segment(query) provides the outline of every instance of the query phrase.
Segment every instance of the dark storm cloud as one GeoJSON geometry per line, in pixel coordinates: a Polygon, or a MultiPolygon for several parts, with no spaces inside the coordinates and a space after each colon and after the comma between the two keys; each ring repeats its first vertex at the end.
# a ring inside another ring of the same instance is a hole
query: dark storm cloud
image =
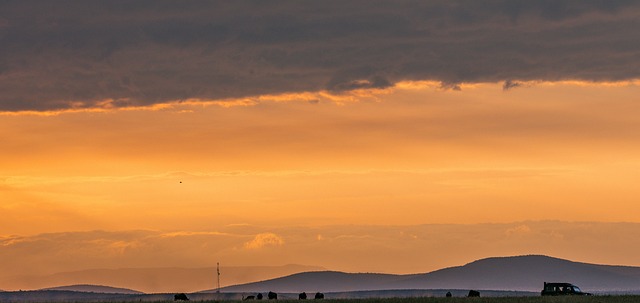
{"type": "Polygon", "coordinates": [[[0,8],[0,111],[44,110],[106,106],[99,101],[114,99],[110,106],[119,107],[146,105],[190,98],[216,99],[275,93],[321,90],[341,91],[353,89],[387,87],[401,80],[440,80],[444,87],[454,87],[463,82],[483,82],[569,79],[595,81],[611,81],[639,78],[640,69],[640,3],[633,1],[265,1],[155,1],[2,1],[0,8]]]}

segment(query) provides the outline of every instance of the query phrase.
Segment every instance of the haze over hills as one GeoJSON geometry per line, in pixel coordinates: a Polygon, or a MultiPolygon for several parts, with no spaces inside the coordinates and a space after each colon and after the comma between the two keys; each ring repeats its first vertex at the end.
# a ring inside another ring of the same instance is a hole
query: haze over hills
{"type": "Polygon", "coordinates": [[[545,256],[531,255],[527,256],[486,258],[458,267],[446,268],[426,274],[413,275],[396,285],[404,287],[422,287],[433,288],[446,287],[452,284],[465,288],[519,290],[525,290],[530,291],[541,290],[544,282],[570,282],[579,286],[586,291],[615,291],[636,290],[640,289],[640,267],[601,265],[577,262],[545,256]]]}
{"type": "MultiPolygon", "coordinates": [[[[569,282],[578,285],[586,292],[617,292],[640,293],[640,267],[601,265],[577,262],[540,255],[526,255],[528,256],[497,257],[478,260],[462,266],[446,268],[428,273],[403,275],[371,273],[348,273],[332,271],[318,271],[316,267],[293,265],[274,267],[222,267],[223,277],[227,281],[234,279],[248,281],[252,279],[257,280],[263,277],[262,281],[224,287],[220,290],[227,295],[272,291],[283,293],[316,292],[335,293],[358,292],[379,295],[382,290],[459,290],[470,289],[529,292],[535,295],[540,291],[544,282],[569,282]],[[281,277],[273,278],[274,274],[281,277]]],[[[154,293],[196,292],[200,290],[201,295],[215,291],[215,268],[190,269],[172,268],[161,269],[139,269],[93,270],[52,275],[33,281],[43,283],[58,283],[55,286],[77,284],[64,282],[72,280],[76,281],[84,278],[104,281],[92,284],[109,285],[126,289],[98,286],[76,285],[65,287],[55,287],[55,289],[102,293],[137,294],[133,289],[154,293]]]]}
{"type": "Polygon", "coordinates": [[[407,275],[369,274],[356,274],[326,271],[301,273],[265,281],[227,287],[222,291],[239,292],[262,292],[270,290],[278,292],[315,291],[329,292],[395,289],[484,289],[499,290],[540,291],[544,282],[570,282],[579,286],[585,291],[599,292],[614,291],[640,291],[640,267],[600,265],[576,262],[540,255],[490,258],[475,261],[462,266],[447,268],[428,273],[407,275]]]}
{"type": "Polygon", "coordinates": [[[269,290],[279,292],[295,292],[306,291],[312,293],[316,291],[329,292],[340,292],[366,290],[399,289],[387,287],[403,280],[405,276],[401,275],[366,273],[348,273],[332,271],[318,271],[316,272],[308,272],[295,274],[288,276],[269,280],[222,288],[221,291],[230,292],[260,292],[269,290]]]}
{"type": "Polygon", "coordinates": [[[51,288],[42,289],[42,291],[64,291],[83,292],[87,292],[107,294],[142,294],[144,293],[139,291],[123,288],[118,288],[106,286],[98,285],[93,285],[82,284],[76,285],[53,287],[51,288]]]}
{"type": "MultiPolygon", "coordinates": [[[[7,290],[32,289],[39,289],[71,285],[85,284],[96,285],[107,285],[112,287],[132,289],[148,293],[179,292],[193,292],[216,287],[216,267],[207,267],[205,268],[136,268],[114,269],[94,269],[79,271],[58,273],[44,276],[16,276],[0,280],[0,285],[7,290]]],[[[221,266],[221,285],[230,285],[274,278],[301,272],[323,270],[321,267],[300,265],[284,265],[280,266],[221,266]]]]}

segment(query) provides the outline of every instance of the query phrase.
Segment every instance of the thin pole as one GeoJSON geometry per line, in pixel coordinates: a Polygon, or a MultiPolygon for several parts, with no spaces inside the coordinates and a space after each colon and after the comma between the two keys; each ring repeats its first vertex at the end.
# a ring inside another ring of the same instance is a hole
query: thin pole
{"type": "Polygon", "coordinates": [[[219,261],[217,264],[217,293],[220,293],[220,272],[219,261]]]}

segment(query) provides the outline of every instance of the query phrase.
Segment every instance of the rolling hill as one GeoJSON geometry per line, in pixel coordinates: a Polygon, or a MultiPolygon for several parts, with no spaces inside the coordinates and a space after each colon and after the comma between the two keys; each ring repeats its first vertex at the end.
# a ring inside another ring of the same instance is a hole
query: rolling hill
{"type": "Polygon", "coordinates": [[[289,276],[258,282],[226,287],[220,290],[227,292],[257,292],[264,291],[289,292],[293,293],[302,291],[313,292],[319,290],[326,292],[341,292],[365,290],[377,290],[390,289],[387,285],[392,285],[403,280],[405,276],[400,275],[365,273],[348,273],[332,271],[317,271],[294,274],[289,276]]]}
{"type": "Polygon", "coordinates": [[[133,290],[124,288],[119,288],[97,285],[93,285],[81,284],[79,285],[75,285],[54,287],[50,288],[42,289],[42,291],[65,291],[82,292],[86,292],[106,294],[143,294],[143,292],[133,290]]]}
{"type": "Polygon", "coordinates": [[[24,291],[0,292],[0,302],[112,302],[139,301],[139,296],[145,296],[143,295],[122,294],[106,293],[81,292],[62,290],[39,290],[37,291],[24,291]]]}
{"type": "Polygon", "coordinates": [[[539,292],[542,288],[543,282],[564,281],[573,283],[581,287],[584,291],[599,292],[640,291],[640,267],[601,265],[577,262],[539,255],[490,258],[478,260],[462,266],[447,268],[424,274],[398,275],[358,273],[346,273],[330,271],[306,272],[264,281],[226,287],[222,291],[237,292],[262,292],[266,291],[287,292],[314,291],[331,292],[401,289],[482,289],[539,292]]]}
{"type": "Polygon", "coordinates": [[[601,265],[577,262],[544,256],[532,255],[528,256],[490,258],[479,260],[462,266],[443,269],[426,274],[412,275],[396,285],[405,287],[420,286],[430,288],[446,287],[453,284],[465,288],[492,289],[524,290],[533,291],[542,289],[543,282],[564,281],[573,283],[588,291],[615,291],[636,290],[640,289],[640,267],[601,265]]]}
{"type": "MultiPolygon", "coordinates": [[[[206,268],[135,268],[113,269],[94,269],[79,271],[65,272],[42,276],[15,276],[0,280],[0,284],[5,289],[13,290],[24,289],[39,289],[71,285],[85,284],[98,285],[107,285],[112,287],[133,289],[147,293],[178,292],[194,292],[215,287],[216,283],[216,268],[211,266],[206,268]]],[[[285,265],[283,266],[239,266],[235,267],[229,266],[221,268],[223,285],[230,285],[274,278],[301,272],[309,271],[322,270],[322,267],[299,265],[285,265]]]]}
{"type": "MultiPolygon", "coordinates": [[[[354,292],[359,292],[358,296],[378,296],[389,295],[418,296],[431,293],[439,293],[443,290],[465,290],[474,289],[504,292],[527,292],[534,295],[540,291],[544,282],[571,282],[581,287],[584,291],[599,293],[640,293],[640,267],[601,265],[577,262],[540,255],[486,258],[460,266],[446,268],[427,273],[402,275],[371,273],[348,273],[333,271],[319,271],[312,267],[296,266],[252,268],[240,268],[235,272],[241,282],[264,277],[262,281],[239,284],[221,288],[222,294],[236,298],[243,294],[272,291],[293,294],[301,292],[314,293],[318,291],[352,298],[354,292]],[[268,278],[279,274],[279,278],[268,278]],[[297,270],[303,271],[291,274],[297,270]]],[[[86,296],[78,292],[90,292],[96,295],[122,295],[137,296],[141,293],[130,289],[138,289],[151,293],[193,292],[204,289],[197,296],[212,295],[214,282],[215,268],[195,269],[184,269],[167,268],[163,269],[140,269],[96,270],[52,275],[36,282],[71,286],[50,288],[45,292],[57,291],[56,295],[86,296]],[[108,281],[95,284],[116,286],[121,288],[64,283],[64,281],[81,281],[88,277],[93,280],[108,281]]],[[[225,268],[226,278],[230,280],[231,268],[225,268]]],[[[11,296],[23,295],[17,292],[11,296]]]]}

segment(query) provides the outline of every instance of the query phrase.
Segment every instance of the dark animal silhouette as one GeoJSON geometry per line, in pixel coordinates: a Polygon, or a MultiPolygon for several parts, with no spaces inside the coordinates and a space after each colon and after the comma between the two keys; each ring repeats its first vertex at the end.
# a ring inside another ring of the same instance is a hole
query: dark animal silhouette
{"type": "Polygon", "coordinates": [[[448,297],[452,297],[452,295],[450,291],[448,292],[447,292],[445,296],[448,297]]]}
{"type": "Polygon", "coordinates": [[[319,292],[318,291],[315,295],[314,299],[324,299],[324,294],[319,292]]]}
{"type": "Polygon", "coordinates": [[[262,293],[258,293],[256,297],[257,300],[262,300],[263,298],[263,297],[262,293]]]}
{"type": "Polygon", "coordinates": [[[244,297],[244,295],[242,300],[254,300],[255,298],[256,297],[252,295],[250,296],[244,297]]]}
{"type": "Polygon", "coordinates": [[[307,295],[306,292],[303,292],[299,294],[298,299],[301,300],[305,300],[307,299],[307,295]]]}
{"type": "Polygon", "coordinates": [[[269,291],[267,296],[269,300],[277,300],[277,293],[269,291]]]}
{"type": "Polygon", "coordinates": [[[480,297],[480,292],[475,290],[470,290],[468,294],[468,297],[480,297]]]}
{"type": "Polygon", "coordinates": [[[177,300],[184,301],[189,301],[189,298],[185,295],[187,294],[181,293],[177,294],[175,294],[174,297],[174,301],[179,301],[177,300]]]}

